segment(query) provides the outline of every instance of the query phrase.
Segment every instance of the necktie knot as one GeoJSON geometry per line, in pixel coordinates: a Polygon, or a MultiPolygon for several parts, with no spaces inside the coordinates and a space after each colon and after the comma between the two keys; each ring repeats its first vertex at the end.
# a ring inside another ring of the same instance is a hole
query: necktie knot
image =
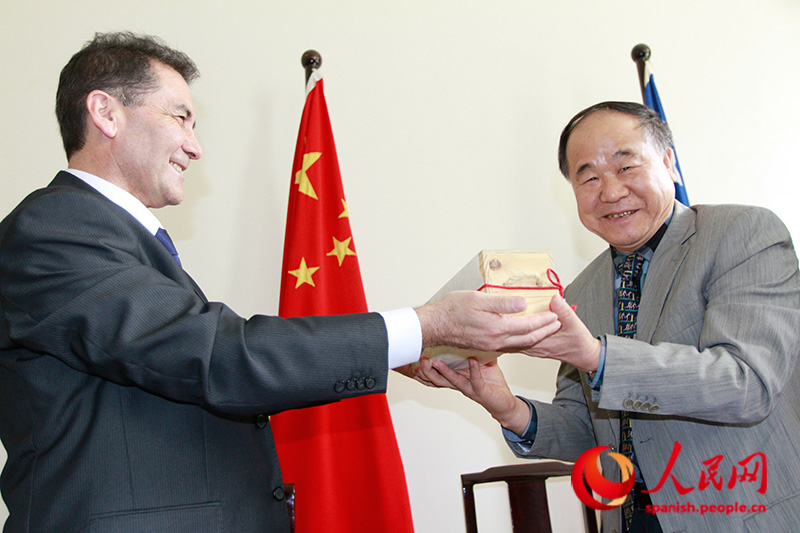
{"type": "Polygon", "coordinates": [[[164,228],[159,228],[156,233],[155,236],[169,252],[178,263],[180,266],[181,263],[176,249],[173,242],[167,232],[164,228]]]}

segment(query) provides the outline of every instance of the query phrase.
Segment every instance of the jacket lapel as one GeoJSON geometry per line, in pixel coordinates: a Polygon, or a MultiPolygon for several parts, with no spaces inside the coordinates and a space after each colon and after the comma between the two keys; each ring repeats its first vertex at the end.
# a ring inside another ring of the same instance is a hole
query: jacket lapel
{"type": "Polygon", "coordinates": [[[613,295],[614,280],[613,275],[613,261],[610,253],[606,251],[599,257],[586,270],[593,274],[580,284],[574,284],[570,286],[570,292],[576,295],[575,299],[579,303],[575,312],[594,336],[606,333],[614,334],[614,315],[607,310],[614,308],[613,295]]]}
{"type": "Polygon", "coordinates": [[[695,225],[696,215],[694,210],[676,201],[675,212],[667,230],[658,246],[648,269],[642,294],[642,301],[639,311],[637,329],[637,339],[651,343],[659,320],[663,313],[666,301],[681,266],[691,247],[691,238],[695,233],[696,229],[695,225]]]}

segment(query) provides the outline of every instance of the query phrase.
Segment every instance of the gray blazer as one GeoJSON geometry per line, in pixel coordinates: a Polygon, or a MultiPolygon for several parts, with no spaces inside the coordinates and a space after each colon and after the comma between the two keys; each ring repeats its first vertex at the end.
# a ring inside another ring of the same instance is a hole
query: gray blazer
{"type": "MultiPolygon", "coordinates": [[[[643,286],[636,340],[614,337],[613,294],[613,263],[610,253],[604,252],[585,269],[567,289],[566,296],[593,335],[605,335],[607,351],[602,388],[597,392],[588,387],[586,375],[565,364],[560,370],[553,404],[533,402],[538,419],[537,437],[532,445],[508,443],[519,456],[574,460],[589,447],[602,446],[618,449],[620,409],[634,412],[633,435],[638,462],[650,490],[656,489],[665,474],[672,474],[651,497],[654,505],[692,504],[698,512],[662,512],[657,515],[665,532],[794,531],[800,512],[800,368],[795,364],[800,347],[800,279],[797,259],[788,231],[774,213],[753,206],[695,206],[689,209],[676,202],[675,214],[653,257],[643,286]],[[737,478],[729,485],[735,467],[739,476],[754,472],[759,455],[745,465],[738,464],[759,451],[766,459],[766,494],[758,493],[763,471],[750,483],[737,478]],[[765,512],[700,512],[701,506],[736,505],[743,506],[764,505],[765,512]],[[671,470],[666,471],[677,442],[682,447],[671,470]],[[689,492],[681,495],[678,485],[689,492]]],[[[604,531],[619,531],[620,511],[616,509],[602,513],[604,531]]],[[[619,467],[612,461],[603,461],[604,470],[619,477],[619,467]]]]}
{"type": "Polygon", "coordinates": [[[30,195],[0,225],[0,436],[9,455],[0,484],[10,515],[3,531],[9,532],[288,532],[288,518],[282,496],[282,481],[268,416],[277,412],[385,390],[388,376],[386,329],[379,314],[290,319],[256,316],[246,320],[221,303],[210,302],[155,237],[126,212],[68,173],[60,173],[48,187],[30,195]],[[344,386],[347,382],[361,379],[365,388],[344,386]]]}

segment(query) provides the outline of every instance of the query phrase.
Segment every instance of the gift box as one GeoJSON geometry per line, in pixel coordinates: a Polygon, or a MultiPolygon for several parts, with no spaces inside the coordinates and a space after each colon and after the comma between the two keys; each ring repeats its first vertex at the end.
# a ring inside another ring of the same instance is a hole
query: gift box
{"type": "MultiPolygon", "coordinates": [[[[549,251],[527,250],[482,250],[470,261],[427,302],[432,303],[444,297],[447,293],[459,290],[476,290],[491,294],[516,295],[525,297],[529,303],[526,310],[518,314],[525,315],[542,313],[549,309],[549,302],[554,295],[563,293],[563,288],[557,275],[553,269],[552,257],[549,251]]],[[[467,368],[467,358],[473,357],[482,362],[490,361],[498,357],[500,353],[444,346],[425,348],[422,355],[432,360],[442,360],[452,368],[467,368]]]]}

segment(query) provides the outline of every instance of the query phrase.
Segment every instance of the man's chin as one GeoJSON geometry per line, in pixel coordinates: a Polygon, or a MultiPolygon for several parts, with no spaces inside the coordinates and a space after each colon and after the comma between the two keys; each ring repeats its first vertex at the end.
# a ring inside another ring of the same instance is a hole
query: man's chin
{"type": "Polygon", "coordinates": [[[645,244],[647,243],[648,239],[643,237],[636,239],[626,239],[612,240],[604,239],[617,251],[624,254],[629,254],[635,252],[645,244]]]}
{"type": "Polygon", "coordinates": [[[162,201],[157,204],[147,205],[147,207],[154,209],[159,209],[168,206],[176,206],[182,203],[184,198],[182,194],[179,196],[171,196],[163,198],[162,201]]]}
{"type": "Polygon", "coordinates": [[[178,190],[174,190],[169,193],[165,198],[165,205],[169,205],[174,206],[181,204],[184,200],[185,195],[183,189],[179,188],[178,190]]]}

